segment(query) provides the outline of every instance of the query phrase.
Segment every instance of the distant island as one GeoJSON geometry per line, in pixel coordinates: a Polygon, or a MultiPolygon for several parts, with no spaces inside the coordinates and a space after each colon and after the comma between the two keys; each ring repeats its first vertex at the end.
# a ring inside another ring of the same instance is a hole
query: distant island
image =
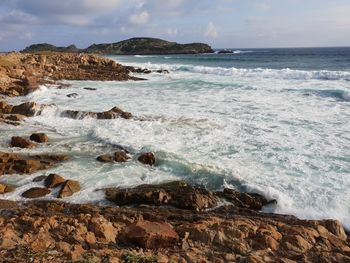
{"type": "Polygon", "coordinates": [[[202,43],[197,43],[181,44],[160,39],[154,38],[133,38],[114,43],[94,44],[85,49],[78,49],[74,44],[66,47],[59,47],[46,43],[34,44],[21,51],[27,53],[48,51],[57,52],[72,52],[104,54],[119,55],[140,55],[185,54],[214,53],[214,50],[208,44],[202,43]]]}

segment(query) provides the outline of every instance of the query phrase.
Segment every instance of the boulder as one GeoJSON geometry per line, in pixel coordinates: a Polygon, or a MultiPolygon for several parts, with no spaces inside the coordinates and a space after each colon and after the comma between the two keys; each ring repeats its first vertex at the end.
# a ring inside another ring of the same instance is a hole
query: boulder
{"type": "Polygon", "coordinates": [[[23,121],[26,117],[26,116],[19,114],[12,114],[8,115],[4,118],[7,120],[19,122],[19,121],[23,121]]]}
{"type": "Polygon", "coordinates": [[[48,142],[48,138],[49,139],[47,135],[44,133],[34,133],[30,136],[30,140],[34,141],[38,143],[41,143],[48,142]]]}
{"type": "Polygon", "coordinates": [[[108,154],[103,154],[105,155],[101,155],[96,158],[97,161],[102,162],[106,162],[104,163],[109,162],[113,162],[114,160],[113,161],[113,156],[108,154]]]}
{"type": "Polygon", "coordinates": [[[235,207],[245,208],[253,210],[261,210],[263,206],[267,205],[268,204],[276,202],[276,200],[274,200],[268,201],[264,196],[254,193],[246,193],[235,191],[236,190],[226,188],[221,192],[216,192],[215,194],[219,197],[223,198],[232,203],[235,207]]]}
{"type": "Polygon", "coordinates": [[[75,98],[79,96],[79,94],[75,93],[72,93],[65,95],[70,98],[75,98]]]}
{"type": "Polygon", "coordinates": [[[126,152],[122,151],[118,151],[114,153],[114,161],[119,162],[127,162],[130,158],[127,154],[126,152]]]}
{"type": "Polygon", "coordinates": [[[11,113],[12,109],[12,106],[10,105],[5,101],[0,101],[0,113],[2,113],[6,114],[11,113]]]}
{"type": "Polygon", "coordinates": [[[61,176],[57,174],[51,174],[45,179],[44,183],[45,187],[50,188],[54,188],[60,185],[65,182],[65,179],[61,176]]]}
{"type": "Polygon", "coordinates": [[[178,208],[198,211],[213,207],[217,205],[217,197],[211,192],[205,189],[192,186],[183,181],[176,181],[157,185],[141,185],[134,188],[125,189],[113,188],[106,189],[106,198],[111,201],[112,201],[121,206],[126,205],[139,205],[144,204],[160,206],[161,205],[171,205],[178,208]]]}
{"type": "Polygon", "coordinates": [[[30,117],[34,116],[36,113],[40,108],[41,107],[37,104],[33,102],[27,102],[13,107],[11,111],[12,114],[20,114],[25,116],[30,117]]]}
{"type": "Polygon", "coordinates": [[[175,243],[179,240],[179,236],[170,224],[163,222],[159,222],[141,221],[127,227],[121,238],[124,242],[139,246],[143,248],[152,249],[167,248],[175,245],[175,243]]]}
{"type": "Polygon", "coordinates": [[[48,176],[44,175],[39,176],[36,177],[31,181],[36,182],[40,182],[45,180],[48,176]]]}
{"type": "Polygon", "coordinates": [[[104,112],[88,112],[84,111],[66,110],[62,112],[62,115],[69,118],[80,119],[86,118],[87,117],[99,119],[114,119],[119,118],[130,119],[133,117],[131,113],[127,112],[124,111],[117,107],[116,107],[104,112]]]}
{"type": "Polygon", "coordinates": [[[15,187],[13,186],[1,183],[0,184],[0,194],[8,193],[11,192],[15,191],[15,187]]]}
{"type": "Polygon", "coordinates": [[[61,189],[59,193],[58,194],[58,198],[62,198],[71,196],[75,193],[79,191],[80,191],[81,187],[80,188],[80,184],[78,181],[70,180],[66,180],[63,184],[61,189]]]}
{"type": "Polygon", "coordinates": [[[31,198],[37,198],[45,196],[51,192],[48,188],[47,188],[34,187],[22,193],[22,197],[33,199],[31,198]]]}
{"type": "Polygon", "coordinates": [[[10,147],[11,145],[11,147],[28,148],[34,148],[35,146],[35,144],[19,136],[13,136],[11,139],[10,147]]]}
{"type": "Polygon", "coordinates": [[[155,160],[155,156],[152,152],[142,153],[138,158],[138,161],[144,164],[152,166],[155,164],[156,158],[155,160]]]}

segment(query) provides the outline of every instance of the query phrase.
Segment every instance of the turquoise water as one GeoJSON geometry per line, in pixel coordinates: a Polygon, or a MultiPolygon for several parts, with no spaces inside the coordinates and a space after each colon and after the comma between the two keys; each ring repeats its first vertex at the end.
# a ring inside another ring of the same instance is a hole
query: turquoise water
{"type": "MultiPolygon", "coordinates": [[[[218,189],[228,186],[244,191],[254,191],[279,200],[274,212],[293,214],[303,218],[338,218],[350,228],[350,123],[350,48],[333,49],[294,49],[236,50],[234,54],[225,55],[123,56],[111,57],[122,64],[158,69],[167,69],[170,73],[144,75],[150,80],[137,82],[102,82],[74,81],[69,89],[56,89],[52,87],[44,87],[25,98],[15,98],[14,102],[33,100],[40,103],[56,103],[39,116],[29,119],[23,127],[1,126],[0,147],[5,150],[10,136],[28,134],[33,131],[48,132],[52,144],[38,147],[35,152],[69,153],[73,156],[70,161],[47,172],[55,172],[82,182],[83,191],[67,200],[72,202],[103,201],[103,194],[93,190],[108,186],[128,186],[179,179],[185,179],[212,189],[218,189]],[[107,110],[116,105],[138,116],[144,117],[147,121],[111,120],[74,120],[61,117],[60,113],[65,109],[93,110],[98,111],[107,110]],[[142,166],[134,160],[126,164],[102,164],[95,161],[97,155],[114,151],[118,145],[124,146],[136,156],[141,151],[154,151],[158,158],[158,165],[153,168],[142,166]],[[75,91],[79,96],[73,99],[65,96],[75,91]],[[93,87],[98,91],[87,91],[83,87],[93,87]]],[[[19,193],[36,184],[30,180],[41,173],[30,176],[4,176],[0,180],[19,184],[19,192],[6,195],[8,199],[20,199],[19,193]]]]}

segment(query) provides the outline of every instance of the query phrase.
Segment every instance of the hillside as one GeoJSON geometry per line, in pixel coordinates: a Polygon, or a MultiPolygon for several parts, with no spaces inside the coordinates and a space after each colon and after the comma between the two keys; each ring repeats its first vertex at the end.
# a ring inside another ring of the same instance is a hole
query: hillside
{"type": "Polygon", "coordinates": [[[210,53],[214,52],[212,48],[207,44],[201,43],[179,44],[175,42],[169,42],[164,40],[153,38],[132,38],[130,39],[114,43],[94,44],[85,49],[78,49],[73,45],[66,47],[57,47],[53,45],[47,44],[35,44],[25,48],[22,52],[40,52],[44,51],[67,52],[74,52],[91,53],[104,54],[127,55],[139,55],[162,54],[189,54],[210,53]]]}

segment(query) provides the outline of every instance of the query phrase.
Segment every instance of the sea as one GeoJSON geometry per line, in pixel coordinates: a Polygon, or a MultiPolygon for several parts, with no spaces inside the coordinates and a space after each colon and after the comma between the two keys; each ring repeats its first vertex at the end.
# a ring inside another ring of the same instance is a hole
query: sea
{"type": "MultiPolygon", "coordinates": [[[[153,73],[145,75],[134,75],[148,79],[143,81],[109,82],[85,81],[65,81],[72,86],[61,90],[54,86],[44,86],[28,96],[8,99],[12,103],[34,101],[41,104],[52,104],[40,115],[27,119],[22,126],[0,125],[0,150],[24,153],[39,153],[70,154],[71,160],[48,170],[30,175],[8,175],[0,177],[0,181],[17,185],[19,190],[0,197],[13,200],[22,200],[21,193],[29,188],[43,184],[32,181],[35,176],[53,173],[81,182],[83,190],[64,201],[77,203],[94,202],[103,204],[104,193],[98,190],[107,187],[130,187],[142,184],[152,184],[176,180],[186,180],[193,184],[213,190],[219,190],[228,187],[241,191],[259,193],[270,199],[277,199],[277,204],[267,207],[263,211],[293,215],[307,219],[339,219],[349,230],[350,226],[350,48],[290,48],[286,49],[232,49],[232,54],[167,55],[147,56],[108,56],[121,64],[155,70],[166,70],[170,73],[153,73]],[[62,116],[62,110],[106,111],[116,106],[140,118],[134,120],[116,119],[112,120],[80,119],[70,119],[62,116]],[[33,132],[44,132],[48,134],[50,142],[29,150],[7,148],[12,135],[28,136],[33,132]],[[98,155],[115,152],[120,146],[125,147],[133,157],[128,163],[100,163],[95,160],[98,155]],[[154,152],[157,159],[156,167],[150,167],[137,162],[137,157],[141,152],[154,152]],[[71,93],[78,93],[76,98],[66,97],[71,93]],[[83,88],[93,88],[97,90],[87,90],[83,88]]],[[[55,193],[45,199],[54,199],[55,193]]]]}

